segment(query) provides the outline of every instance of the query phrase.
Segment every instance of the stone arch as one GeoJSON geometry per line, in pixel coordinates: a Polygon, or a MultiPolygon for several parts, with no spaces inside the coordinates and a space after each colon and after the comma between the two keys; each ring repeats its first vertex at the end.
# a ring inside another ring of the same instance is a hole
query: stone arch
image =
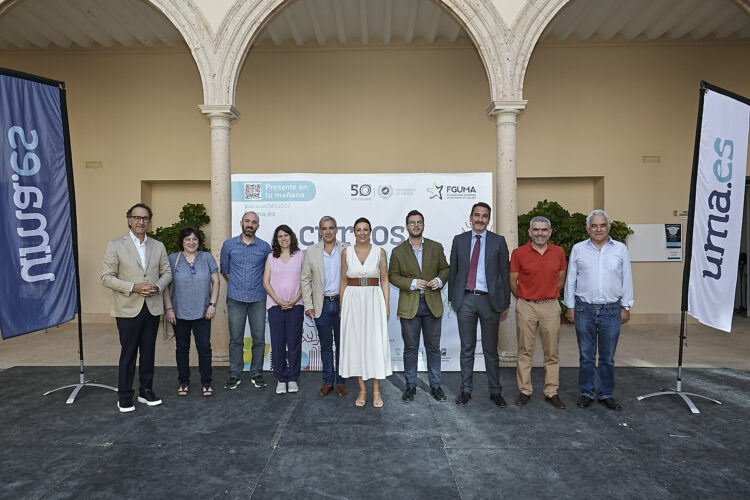
{"type": "MultiPolygon", "coordinates": [[[[212,54],[213,40],[209,26],[201,11],[192,2],[181,0],[139,0],[154,7],[166,17],[179,32],[190,49],[200,75],[204,93],[204,99],[209,99],[209,91],[211,87],[214,74],[212,70],[212,54]]],[[[17,3],[23,2],[25,0],[0,0],[0,15],[17,3]]]]}
{"type": "Polygon", "coordinates": [[[512,28],[514,36],[512,49],[510,53],[512,65],[508,70],[508,77],[507,88],[512,94],[507,97],[512,100],[522,99],[525,74],[528,64],[534,49],[542,33],[557,14],[570,0],[529,0],[517,17],[512,28]]]}
{"type": "MultiPolygon", "coordinates": [[[[276,12],[284,7],[293,0],[259,0],[254,2],[236,2],[226,15],[216,37],[216,52],[223,58],[217,62],[215,87],[212,94],[205,104],[229,104],[234,103],[237,82],[246,57],[252,44],[262,28],[276,12]]],[[[502,55],[506,52],[508,31],[501,18],[487,2],[479,2],[468,0],[435,0],[459,21],[466,30],[479,54],[489,82],[491,101],[500,100],[507,92],[504,87],[508,79],[508,71],[502,55]]]]}

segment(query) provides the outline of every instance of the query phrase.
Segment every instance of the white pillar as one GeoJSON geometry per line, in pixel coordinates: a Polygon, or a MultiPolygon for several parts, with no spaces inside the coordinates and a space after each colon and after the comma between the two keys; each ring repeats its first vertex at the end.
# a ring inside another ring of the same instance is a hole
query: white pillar
{"type": "MultiPolygon", "coordinates": [[[[496,184],[494,218],[496,232],[504,236],[511,252],[518,246],[518,226],[516,151],[516,119],[518,115],[525,107],[527,100],[519,101],[493,101],[488,108],[488,114],[496,118],[497,136],[497,147],[496,184]]],[[[510,309],[505,320],[501,321],[498,338],[498,347],[501,364],[506,363],[515,364],[517,357],[517,325],[515,313],[515,298],[511,297],[510,309]]]]}
{"type": "MultiPolygon", "coordinates": [[[[211,252],[220,265],[220,253],[223,242],[231,236],[231,175],[230,152],[230,122],[240,116],[238,111],[233,105],[199,105],[200,110],[210,119],[211,151],[211,231],[210,244],[211,252]]],[[[226,306],[226,281],[221,277],[221,291],[219,297],[216,316],[212,322],[212,343],[213,357],[215,361],[228,361],[228,349],[229,339],[226,306]]]]}

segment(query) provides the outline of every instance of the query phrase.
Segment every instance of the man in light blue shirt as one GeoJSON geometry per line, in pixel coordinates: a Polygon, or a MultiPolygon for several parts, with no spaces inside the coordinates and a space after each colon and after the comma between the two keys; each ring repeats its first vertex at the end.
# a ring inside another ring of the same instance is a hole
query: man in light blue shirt
{"type": "Polygon", "coordinates": [[[267,386],[262,376],[265,340],[266,291],[263,287],[263,277],[266,259],[271,252],[270,244],[254,236],[259,226],[259,216],[254,212],[247,212],[241,217],[241,234],[225,241],[222,246],[220,259],[221,273],[228,282],[227,293],[227,301],[230,338],[229,351],[230,363],[229,380],[225,385],[225,389],[235,390],[240,383],[240,376],[244,367],[243,355],[245,322],[249,322],[252,339],[252,356],[250,370],[251,383],[254,387],[261,388],[267,386]]]}
{"type": "Polygon", "coordinates": [[[336,240],[338,228],[335,219],[330,216],[325,216],[320,219],[318,230],[321,240],[307,249],[303,259],[301,274],[301,285],[305,314],[315,322],[321,349],[321,354],[323,385],[317,394],[320,398],[332,392],[335,383],[337,397],[346,396],[345,379],[339,375],[340,331],[340,304],[339,295],[341,275],[341,252],[348,244],[336,240]],[[334,342],[336,348],[334,361],[334,342]]]}
{"type": "Polygon", "coordinates": [[[622,408],[613,398],[614,384],[614,357],[621,325],[630,320],[630,309],[634,302],[630,259],[626,246],[622,243],[614,240],[609,236],[610,219],[604,210],[594,210],[586,218],[586,229],[591,238],[575,245],[571,252],[564,292],[563,304],[567,307],[566,318],[575,325],[580,354],[579,383],[582,394],[577,403],[577,407],[586,408],[593,400],[598,389],[598,401],[611,409],[618,411],[622,408]],[[596,367],[597,347],[599,352],[599,363],[596,367]]]}

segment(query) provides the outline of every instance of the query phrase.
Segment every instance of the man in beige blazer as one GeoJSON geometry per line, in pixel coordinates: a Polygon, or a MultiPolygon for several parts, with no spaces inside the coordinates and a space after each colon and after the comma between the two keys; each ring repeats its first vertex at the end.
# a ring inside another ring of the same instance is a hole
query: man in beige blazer
{"type": "Polygon", "coordinates": [[[309,317],[314,319],[318,333],[321,349],[323,385],[317,395],[323,397],[332,391],[335,383],[337,395],[342,397],[346,394],[345,379],[338,374],[340,341],[339,290],[341,274],[341,251],[347,244],[336,240],[337,226],[335,219],[329,216],[325,216],[320,219],[318,232],[322,240],[307,249],[303,261],[301,276],[301,283],[305,313],[309,317]],[[336,346],[335,364],[334,365],[333,346],[334,341],[336,346]]]}
{"type": "Polygon", "coordinates": [[[118,407],[121,412],[132,412],[135,408],[132,401],[136,359],[140,350],[139,374],[140,384],[138,401],[152,407],[163,403],[152,390],[154,368],[155,346],[160,315],[164,312],[161,294],[171,281],[172,277],[164,244],[145,236],[153,212],[146,204],[138,203],[129,209],[126,215],[129,231],[125,236],[109,242],[104,253],[101,277],[101,284],[112,290],[111,315],[116,318],[121,346],[118,374],[118,407]]]}
{"type": "Polygon", "coordinates": [[[421,331],[423,335],[432,397],[439,402],[447,401],[441,386],[441,358],[440,342],[443,308],[441,289],[449,280],[450,270],[441,244],[423,237],[424,223],[424,216],[415,209],[406,214],[406,227],[410,237],[392,250],[390,261],[389,272],[389,281],[399,289],[398,310],[397,314],[400,319],[404,346],[403,356],[406,387],[402,397],[403,402],[412,402],[416,393],[419,341],[421,331]]]}

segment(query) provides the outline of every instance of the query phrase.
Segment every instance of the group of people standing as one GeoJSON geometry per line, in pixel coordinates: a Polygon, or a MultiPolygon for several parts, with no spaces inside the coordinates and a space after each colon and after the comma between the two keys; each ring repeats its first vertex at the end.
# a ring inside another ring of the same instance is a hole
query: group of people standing
{"type": "Polygon", "coordinates": [[[489,230],[491,207],[480,201],[470,211],[471,230],[453,237],[449,264],[441,244],[424,237],[425,217],[415,209],[406,215],[407,239],[392,250],[388,266],[385,251],[371,242],[372,225],[365,217],[354,221],[354,246],[337,240],[337,221],[326,215],[318,224],[320,241],[302,252],[294,231],[286,224],[276,228],[270,245],[255,235],[261,221],[254,211],[242,214],[240,234],[223,242],[219,268],[210,253],[198,251],[201,236],[197,229],[187,227],[179,233],[178,252],[168,256],[162,244],[145,236],[152,214],[150,207],[137,203],[126,213],[130,233],[108,244],[103,261],[102,284],[113,290],[112,313],[117,319],[121,345],[118,391],[120,412],[133,411],[135,360],[140,349],[140,388],[138,401],[151,406],[162,403],[152,390],[154,353],[158,318],[163,312],[174,327],[180,396],[187,396],[190,387],[189,350],[191,330],[196,340],[203,396],[212,396],[210,323],[215,314],[221,275],[226,279],[229,332],[229,378],[224,388],[232,391],[240,385],[244,362],[244,324],[249,323],[252,341],[249,381],[256,389],[268,386],[262,374],[265,349],[265,320],[268,315],[272,352],[272,365],[278,394],[298,392],[304,315],[314,320],[320,343],[323,384],[318,393],[321,398],[335,391],[340,398],[347,394],[346,380],[357,378],[356,406],[384,406],[379,382],[392,374],[388,334],[390,283],[399,289],[398,312],[404,344],[404,402],[412,402],[416,396],[418,355],[421,333],[425,348],[431,397],[440,402],[448,400],[441,384],[442,287],[448,286],[448,296],[457,318],[460,341],[461,386],[455,403],[466,406],[472,398],[474,357],[479,323],[490,399],[499,407],[506,407],[499,378],[498,323],[507,316],[512,292],[518,299],[516,309],[518,328],[517,406],[526,405],[532,395],[531,370],[537,330],[544,348],[545,400],[557,409],[567,407],[558,395],[559,375],[560,288],[565,288],[566,317],[575,324],[580,353],[579,383],[582,394],[576,405],[586,408],[595,398],[613,410],[621,407],[614,399],[614,354],[621,323],[627,322],[633,301],[632,279],[626,246],[608,237],[610,222],[606,213],[595,209],[585,222],[590,238],[574,246],[568,266],[562,248],[549,242],[553,227],[545,217],[532,218],[529,230],[530,242],[509,253],[504,237],[489,230]],[[369,398],[365,381],[372,380],[372,394],[369,398]]]}

